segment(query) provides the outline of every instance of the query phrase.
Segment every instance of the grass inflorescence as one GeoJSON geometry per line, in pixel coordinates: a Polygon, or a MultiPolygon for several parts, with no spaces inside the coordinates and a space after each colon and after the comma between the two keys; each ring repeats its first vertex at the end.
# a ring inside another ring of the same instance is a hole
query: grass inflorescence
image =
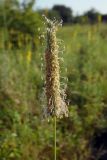
{"type": "Polygon", "coordinates": [[[56,20],[52,21],[48,19],[45,16],[45,18],[47,25],[47,30],[46,28],[47,34],[47,46],[45,52],[45,60],[46,82],[45,89],[47,105],[47,115],[57,116],[55,117],[60,118],[62,118],[64,116],[68,117],[68,109],[63,97],[64,97],[64,93],[62,93],[60,82],[60,71],[59,54],[59,47],[58,42],[56,37],[56,33],[59,25],[60,27],[61,23],[57,22],[56,20]]]}

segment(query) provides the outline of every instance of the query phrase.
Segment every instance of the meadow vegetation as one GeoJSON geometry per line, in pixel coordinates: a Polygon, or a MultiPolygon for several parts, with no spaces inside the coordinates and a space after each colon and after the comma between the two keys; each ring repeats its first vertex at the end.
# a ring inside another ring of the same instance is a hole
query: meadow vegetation
{"type": "MultiPolygon", "coordinates": [[[[36,29],[36,31],[29,28],[25,33],[19,29],[14,29],[1,26],[0,37],[1,37],[0,42],[0,160],[53,160],[54,154],[54,124],[53,119],[48,120],[43,118],[43,114],[41,100],[45,101],[43,94],[44,81],[41,79],[44,77],[44,73],[41,69],[44,62],[40,60],[44,55],[44,46],[41,45],[43,40],[38,38],[43,31],[38,31],[39,27],[43,29],[42,23],[39,18],[39,14],[36,14],[36,20],[40,22],[36,29]]],[[[65,49],[62,56],[63,58],[62,76],[67,78],[66,85],[67,83],[66,93],[69,103],[68,107],[69,111],[69,117],[61,119],[57,119],[57,160],[94,160],[99,159],[101,154],[99,152],[103,153],[104,149],[102,144],[101,148],[94,148],[94,141],[95,135],[105,131],[107,127],[107,84],[107,33],[106,24],[97,23],[92,25],[86,24],[83,25],[77,24],[70,26],[64,26],[60,28],[57,34],[58,38],[63,40],[60,46],[61,50],[65,49]]],[[[29,19],[27,18],[24,21],[25,27],[29,19]]],[[[64,81],[62,80],[62,86],[64,81]]],[[[33,23],[31,19],[31,24],[33,23]]]]}
{"type": "MultiPolygon", "coordinates": [[[[84,160],[88,159],[91,155],[92,151],[92,140],[97,130],[102,130],[106,128],[106,113],[107,101],[106,103],[107,87],[106,81],[107,75],[106,71],[107,65],[106,61],[107,55],[106,36],[102,37],[107,27],[105,25],[83,26],[77,25],[75,26],[70,26],[62,27],[58,33],[59,38],[63,39],[66,50],[65,50],[63,55],[65,68],[67,68],[65,75],[68,79],[66,93],[69,100],[69,109],[70,113],[69,118],[59,119],[57,121],[57,155],[59,160],[75,160],[79,159],[84,160]]],[[[23,49],[5,49],[1,47],[0,52],[0,159],[13,160],[11,159],[28,160],[34,160],[36,159],[45,160],[53,158],[53,148],[54,134],[53,121],[47,122],[47,120],[42,121],[42,109],[40,103],[40,98],[42,95],[43,81],[41,78],[43,74],[40,68],[41,66],[41,54],[44,54],[44,50],[40,47],[36,50],[31,50],[28,45],[23,49]]]]}

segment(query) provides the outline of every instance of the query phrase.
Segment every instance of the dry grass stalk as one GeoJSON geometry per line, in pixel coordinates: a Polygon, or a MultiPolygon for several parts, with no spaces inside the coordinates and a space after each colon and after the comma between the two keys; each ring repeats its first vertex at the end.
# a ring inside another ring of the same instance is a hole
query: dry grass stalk
{"type": "Polygon", "coordinates": [[[64,100],[61,92],[60,81],[60,74],[59,57],[58,55],[59,51],[59,47],[57,43],[56,32],[60,24],[56,21],[51,21],[49,20],[45,17],[47,24],[47,47],[45,53],[46,72],[46,91],[47,107],[47,111],[48,115],[53,115],[59,118],[62,118],[64,116],[68,117],[68,109],[66,104],[64,100]]]}

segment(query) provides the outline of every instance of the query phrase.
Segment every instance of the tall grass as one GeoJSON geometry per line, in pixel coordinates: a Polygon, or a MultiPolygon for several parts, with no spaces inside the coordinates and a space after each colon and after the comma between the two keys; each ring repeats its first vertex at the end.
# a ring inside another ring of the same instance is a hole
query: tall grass
{"type": "Polygon", "coordinates": [[[41,77],[44,73],[40,69],[40,53],[44,53],[40,46],[38,50],[31,50],[28,44],[25,48],[15,49],[15,48],[4,51],[1,44],[0,51],[0,159],[5,159],[10,160],[14,159],[19,160],[36,160],[34,159],[43,160],[52,160],[54,156],[53,147],[55,134],[57,134],[57,159],[60,160],[75,160],[79,159],[84,160],[88,160],[92,155],[91,141],[98,130],[102,130],[107,127],[106,119],[107,103],[107,81],[106,83],[107,75],[107,65],[106,61],[107,57],[107,47],[106,43],[107,37],[105,34],[106,30],[106,26],[100,25],[98,29],[97,25],[91,26],[83,26],[77,25],[75,26],[61,27],[57,34],[58,37],[64,40],[66,51],[63,55],[64,57],[64,62],[67,67],[68,86],[66,90],[67,97],[70,103],[69,108],[70,112],[68,118],[60,119],[57,120],[56,132],[54,135],[53,121],[47,122],[41,120],[41,113],[40,96],[44,85],[41,77]],[[89,37],[89,32],[91,36],[89,37]]]}

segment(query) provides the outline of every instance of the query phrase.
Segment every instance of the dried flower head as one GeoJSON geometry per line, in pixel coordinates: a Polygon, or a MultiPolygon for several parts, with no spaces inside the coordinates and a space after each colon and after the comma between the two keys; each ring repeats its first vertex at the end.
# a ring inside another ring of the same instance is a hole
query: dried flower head
{"type": "Polygon", "coordinates": [[[56,20],[52,21],[48,19],[45,17],[47,24],[47,47],[45,52],[45,56],[46,74],[46,85],[45,90],[46,94],[47,106],[47,114],[49,115],[53,115],[59,118],[63,117],[64,116],[68,117],[68,109],[66,104],[63,98],[63,94],[61,90],[60,83],[60,73],[59,56],[59,47],[57,42],[56,33],[57,30],[59,25],[61,25],[61,23],[58,23],[56,20]]]}

